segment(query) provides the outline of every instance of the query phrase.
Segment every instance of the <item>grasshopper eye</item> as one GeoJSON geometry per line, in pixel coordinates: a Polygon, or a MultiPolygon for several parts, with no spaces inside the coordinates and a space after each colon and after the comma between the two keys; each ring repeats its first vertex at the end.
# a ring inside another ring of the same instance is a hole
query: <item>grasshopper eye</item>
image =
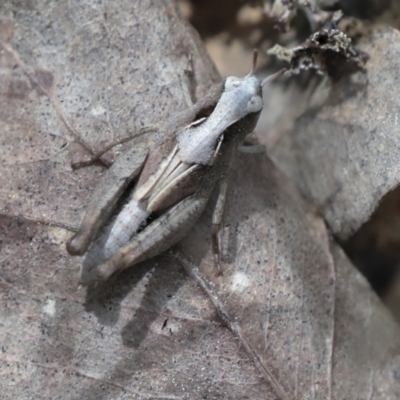
{"type": "Polygon", "coordinates": [[[247,109],[249,113],[257,112],[260,111],[263,107],[263,102],[261,97],[257,95],[254,96],[253,95],[247,105],[247,109]]]}
{"type": "Polygon", "coordinates": [[[242,82],[242,80],[238,78],[233,76],[230,76],[226,78],[225,85],[225,91],[229,91],[234,89],[240,86],[242,82]]]}

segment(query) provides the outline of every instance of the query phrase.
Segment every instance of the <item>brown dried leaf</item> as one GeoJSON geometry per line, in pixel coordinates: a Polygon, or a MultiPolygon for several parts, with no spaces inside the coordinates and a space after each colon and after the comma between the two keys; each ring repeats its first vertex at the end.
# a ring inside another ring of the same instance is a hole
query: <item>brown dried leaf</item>
{"type": "Polygon", "coordinates": [[[106,287],[77,290],[77,268],[75,261],[65,253],[65,242],[71,233],[63,229],[36,224],[41,219],[76,227],[89,197],[103,170],[100,166],[74,171],[70,168],[71,159],[82,159],[88,152],[75,142],[75,131],[96,149],[114,137],[167,118],[171,112],[186,107],[180,77],[188,66],[189,57],[192,53],[199,97],[204,95],[211,84],[219,79],[196,36],[179,16],[172,2],[153,5],[128,1],[101,5],[87,1],[37,5],[10,4],[2,9],[0,29],[2,42],[0,115],[1,127],[1,262],[1,388],[2,398],[67,398],[72,399],[129,398],[199,398],[225,396],[234,399],[246,397],[259,398],[268,392],[268,387],[233,335],[219,319],[211,303],[194,282],[188,279],[177,263],[164,256],[138,267],[115,284],[106,287]]]}
{"type": "Polygon", "coordinates": [[[252,356],[279,399],[368,398],[369,393],[374,393],[374,398],[391,399],[400,395],[400,383],[394,377],[396,369],[400,367],[398,327],[364,279],[354,268],[336,244],[330,240],[324,224],[302,201],[294,189],[263,155],[241,155],[233,176],[226,216],[229,223],[224,235],[228,247],[224,261],[224,276],[215,278],[214,266],[207,247],[208,231],[199,224],[190,238],[181,244],[192,261],[211,282],[207,287],[210,296],[231,329],[237,333],[243,345],[252,356]],[[198,254],[194,254],[193,248],[198,248],[198,254]]]}
{"type": "Polygon", "coordinates": [[[297,122],[294,130],[283,138],[273,150],[273,157],[281,168],[296,182],[304,195],[316,205],[328,223],[334,234],[342,240],[346,239],[366,222],[384,195],[399,185],[400,165],[399,159],[400,149],[397,130],[398,104],[396,87],[400,32],[392,29],[382,33],[375,34],[362,49],[370,55],[370,60],[367,64],[367,75],[345,79],[331,86],[325,105],[318,111],[312,111],[305,115],[297,122]]]}
{"type": "MultiPolygon", "coordinates": [[[[162,120],[175,111],[186,106],[179,74],[187,67],[188,55],[193,54],[197,95],[202,96],[218,77],[196,36],[177,14],[173,3],[118,2],[105,4],[69,1],[36,8],[30,3],[9,4],[1,10],[0,35],[2,48],[0,63],[4,73],[0,76],[1,172],[1,311],[1,392],[4,398],[67,398],[76,399],[125,398],[202,399],[206,398],[253,399],[397,398],[400,392],[397,379],[399,339],[398,328],[339,249],[329,239],[323,223],[307,206],[264,155],[240,155],[232,178],[224,234],[224,275],[217,278],[210,256],[210,209],[181,247],[186,256],[210,280],[205,282],[208,298],[171,257],[164,255],[129,270],[114,284],[77,290],[76,263],[65,253],[65,242],[70,233],[65,229],[35,223],[42,218],[59,225],[77,226],[92,189],[101,177],[102,166],[71,171],[70,158],[81,159],[88,152],[74,141],[76,134],[95,149],[114,137],[162,120]],[[219,318],[213,303],[225,319],[219,318]]],[[[150,134],[140,140],[152,140],[150,134]]]]}

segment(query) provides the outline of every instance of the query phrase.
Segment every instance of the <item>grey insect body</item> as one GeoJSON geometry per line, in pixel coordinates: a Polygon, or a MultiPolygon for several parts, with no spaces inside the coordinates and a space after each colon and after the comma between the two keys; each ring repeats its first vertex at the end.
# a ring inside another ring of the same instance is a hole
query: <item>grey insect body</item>
{"type": "MultiPolygon", "coordinates": [[[[67,249],[71,255],[84,255],[80,275],[81,283],[86,284],[96,281],[102,281],[139,262],[159,254],[178,242],[201,215],[215,187],[219,185],[223,187],[234,153],[247,135],[253,131],[263,106],[262,97],[262,83],[253,73],[257,57],[255,52],[252,71],[244,78],[228,77],[223,84],[212,89],[209,95],[199,101],[192,107],[167,121],[161,133],[166,139],[162,147],[150,151],[146,148],[133,148],[122,154],[106,173],[105,177],[97,188],[83,218],[79,230],[67,243],[67,249]],[[119,198],[135,178],[139,178],[127,201],[120,211],[116,212],[119,198]]],[[[214,217],[214,253],[218,253],[217,232],[222,219],[223,203],[223,199],[217,201],[217,213],[214,217]]],[[[225,196],[225,190],[221,190],[221,196],[225,196]]]]}

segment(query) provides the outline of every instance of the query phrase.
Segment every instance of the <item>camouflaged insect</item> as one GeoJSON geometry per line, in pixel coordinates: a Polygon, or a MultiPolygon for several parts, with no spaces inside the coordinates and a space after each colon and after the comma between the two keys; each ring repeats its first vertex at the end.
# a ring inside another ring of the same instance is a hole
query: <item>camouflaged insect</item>
{"type": "Polygon", "coordinates": [[[219,186],[220,192],[213,218],[213,249],[217,265],[219,264],[219,251],[218,232],[221,224],[226,192],[226,178],[235,152],[246,136],[253,131],[263,107],[262,94],[262,82],[253,74],[258,56],[255,50],[253,60],[253,69],[244,78],[229,76],[222,85],[218,85],[207,95],[186,111],[170,118],[159,133],[166,138],[162,146],[152,149],[135,146],[123,153],[109,169],[96,189],[83,217],[79,230],[67,243],[67,249],[70,254],[83,256],[80,277],[81,284],[88,284],[95,281],[105,281],[128,267],[162,253],[178,242],[201,216],[215,187],[219,186]],[[119,199],[136,178],[136,182],[125,204],[118,210],[119,199]]]}

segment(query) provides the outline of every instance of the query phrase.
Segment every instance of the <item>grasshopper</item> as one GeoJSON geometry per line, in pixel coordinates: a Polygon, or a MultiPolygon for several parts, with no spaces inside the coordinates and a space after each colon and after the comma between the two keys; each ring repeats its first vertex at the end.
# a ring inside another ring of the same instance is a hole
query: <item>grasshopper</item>
{"type": "Polygon", "coordinates": [[[67,250],[72,255],[84,255],[80,272],[80,280],[82,284],[105,281],[137,263],[155,256],[167,250],[181,239],[202,214],[215,187],[219,186],[220,190],[213,217],[213,249],[216,265],[219,266],[219,245],[218,232],[221,225],[227,185],[227,176],[237,148],[254,129],[263,107],[262,86],[265,82],[283,73],[283,70],[261,82],[254,74],[258,52],[254,50],[252,70],[244,78],[228,76],[222,85],[216,85],[207,96],[201,99],[189,109],[170,118],[157,134],[165,141],[160,147],[150,150],[141,146],[132,147],[120,155],[114,164],[109,168],[101,182],[94,192],[78,231],[67,243],[67,250]],[[119,200],[136,179],[135,185],[121,209],[119,200]]]}

